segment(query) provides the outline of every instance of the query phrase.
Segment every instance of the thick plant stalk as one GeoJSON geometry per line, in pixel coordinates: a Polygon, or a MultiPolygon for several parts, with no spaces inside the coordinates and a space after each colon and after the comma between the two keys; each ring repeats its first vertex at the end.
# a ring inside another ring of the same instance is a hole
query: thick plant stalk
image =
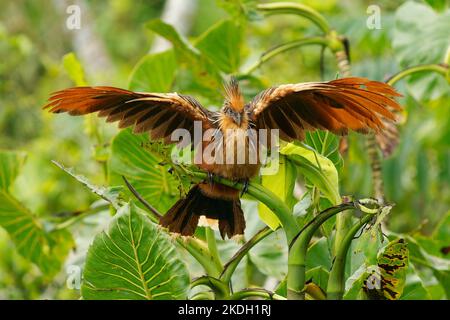
{"type": "Polygon", "coordinates": [[[258,243],[269,235],[273,232],[269,227],[265,227],[258,232],[240,248],[226,264],[220,277],[221,280],[227,283],[231,280],[231,277],[240,262],[245,256],[249,251],[252,248],[258,243]]]}
{"type": "Polygon", "coordinates": [[[355,203],[345,203],[343,204],[329,208],[323,211],[318,215],[300,231],[290,244],[288,262],[288,264],[293,272],[288,274],[287,287],[288,299],[299,300],[304,300],[305,298],[304,288],[306,279],[305,277],[306,273],[306,258],[308,246],[314,234],[321,225],[330,218],[337,214],[346,210],[355,208],[355,203]]]}
{"type": "Polygon", "coordinates": [[[344,238],[341,244],[339,245],[332,268],[330,272],[329,279],[327,287],[327,300],[341,300],[343,296],[345,289],[345,265],[346,259],[351,243],[355,236],[358,231],[366,224],[373,219],[374,215],[367,213],[360,220],[360,221],[351,228],[344,238]]]}

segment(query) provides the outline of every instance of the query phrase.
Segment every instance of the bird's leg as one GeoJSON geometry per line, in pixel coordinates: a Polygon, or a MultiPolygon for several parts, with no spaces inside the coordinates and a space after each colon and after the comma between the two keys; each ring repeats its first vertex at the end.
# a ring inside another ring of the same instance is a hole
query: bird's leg
{"type": "Polygon", "coordinates": [[[249,179],[244,179],[242,180],[243,186],[243,190],[242,188],[241,195],[240,194],[241,198],[248,190],[249,184],[249,179]]]}
{"type": "Polygon", "coordinates": [[[208,182],[210,186],[211,190],[213,188],[214,180],[214,175],[215,177],[214,173],[210,172],[207,173],[208,177],[208,182]]]}

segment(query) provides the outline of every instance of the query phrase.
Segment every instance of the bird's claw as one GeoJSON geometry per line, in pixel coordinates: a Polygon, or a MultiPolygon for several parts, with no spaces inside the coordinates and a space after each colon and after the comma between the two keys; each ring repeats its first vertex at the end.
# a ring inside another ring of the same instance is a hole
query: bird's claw
{"type": "Polygon", "coordinates": [[[247,193],[249,186],[249,181],[250,180],[247,179],[243,180],[243,188],[241,192],[241,197],[246,193],[247,193]]]}
{"type": "Polygon", "coordinates": [[[212,188],[214,181],[214,174],[210,172],[207,173],[208,177],[208,182],[211,187],[212,188]]]}

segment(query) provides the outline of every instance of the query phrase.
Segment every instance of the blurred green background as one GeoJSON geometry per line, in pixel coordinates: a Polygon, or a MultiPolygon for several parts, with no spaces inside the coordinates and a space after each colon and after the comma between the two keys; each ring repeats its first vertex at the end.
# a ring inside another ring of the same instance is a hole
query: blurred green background
{"type": "MultiPolygon", "coordinates": [[[[70,52],[75,53],[84,68],[88,84],[127,87],[130,75],[137,63],[156,46],[157,36],[143,25],[151,19],[161,17],[166,7],[165,0],[145,0],[78,1],[82,9],[81,30],[68,30],[66,25],[68,1],[0,0],[0,149],[21,150],[27,152],[27,160],[14,188],[14,194],[37,216],[53,218],[88,208],[97,198],[50,162],[55,160],[77,169],[97,184],[106,184],[102,163],[109,149],[104,148],[117,131],[115,127],[99,121],[95,129],[86,124],[86,119],[46,114],[41,108],[51,92],[74,85],[63,63],[63,57],[70,52]],[[95,139],[96,130],[101,132],[101,140],[95,139]]],[[[405,109],[399,145],[391,156],[384,161],[383,172],[387,201],[396,203],[387,225],[391,231],[429,235],[450,210],[450,95],[448,83],[437,75],[412,77],[395,85],[405,97],[400,100],[405,109]]],[[[333,28],[348,37],[351,47],[352,74],[382,81],[406,67],[424,63],[439,63],[443,61],[449,43],[448,34],[440,37],[433,31],[434,24],[450,19],[446,1],[416,1],[430,12],[408,12],[404,1],[333,1],[298,1],[312,6],[324,15],[333,28]],[[381,8],[381,29],[366,28],[367,8],[372,3],[381,8]],[[404,22],[412,30],[420,30],[406,36],[399,21],[404,22]],[[427,22],[426,30],[420,27],[427,22]]],[[[56,278],[49,282],[34,265],[19,256],[7,233],[0,228],[0,299],[79,298],[79,291],[66,288],[66,270],[62,270],[56,278]]],[[[326,52],[324,59],[324,73],[320,71],[320,48],[305,47],[278,55],[256,71],[264,86],[286,83],[332,79],[336,77],[336,64],[331,54],[326,52]]],[[[241,50],[241,63],[248,66],[267,50],[279,44],[314,34],[317,30],[311,23],[293,16],[279,16],[265,19],[255,19],[246,24],[241,50]]],[[[371,175],[363,140],[354,134],[349,137],[350,148],[341,171],[341,193],[363,198],[371,195],[371,175]]],[[[231,15],[225,10],[229,1],[199,0],[192,2],[191,13],[186,20],[185,37],[195,38],[216,22],[231,15]]],[[[71,255],[72,262],[81,259],[77,254],[82,255],[101,224],[93,218],[85,228],[73,231],[78,247],[71,255]]],[[[201,102],[216,104],[222,97],[212,98],[199,96],[201,102]]]]}

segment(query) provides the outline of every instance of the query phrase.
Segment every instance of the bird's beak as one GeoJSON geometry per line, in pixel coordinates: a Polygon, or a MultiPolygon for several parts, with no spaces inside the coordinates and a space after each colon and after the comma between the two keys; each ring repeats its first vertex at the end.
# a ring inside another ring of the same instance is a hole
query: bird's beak
{"type": "Polygon", "coordinates": [[[233,119],[238,126],[240,126],[242,121],[242,115],[239,113],[234,113],[233,115],[233,119]]]}

